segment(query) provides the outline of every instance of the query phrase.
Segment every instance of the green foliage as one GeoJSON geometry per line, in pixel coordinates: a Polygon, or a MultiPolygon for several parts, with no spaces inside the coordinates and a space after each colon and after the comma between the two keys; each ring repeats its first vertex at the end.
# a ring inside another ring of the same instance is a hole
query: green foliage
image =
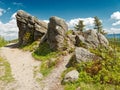
{"type": "Polygon", "coordinates": [[[68,35],[73,33],[73,30],[69,30],[65,33],[68,35]]]}
{"type": "Polygon", "coordinates": [[[0,57],[0,67],[5,67],[5,75],[0,77],[0,81],[4,81],[8,83],[8,82],[12,82],[14,79],[11,73],[11,70],[10,65],[7,61],[0,57]]]}
{"type": "Polygon", "coordinates": [[[9,43],[17,43],[18,41],[18,39],[13,39],[15,40],[10,40],[9,43]]]}
{"type": "Polygon", "coordinates": [[[40,45],[32,54],[32,55],[35,59],[43,61],[48,60],[52,58],[54,58],[58,56],[59,54],[60,53],[56,51],[56,52],[51,50],[48,44],[46,43],[44,43],[40,45]]]}
{"type": "Polygon", "coordinates": [[[47,76],[53,69],[59,60],[57,57],[59,56],[59,58],[61,54],[63,54],[57,51],[56,52],[51,50],[48,44],[46,43],[44,43],[40,45],[39,48],[36,49],[32,54],[35,59],[42,61],[39,71],[39,72],[43,74],[43,76],[47,76]]]}
{"type": "Polygon", "coordinates": [[[96,29],[98,33],[100,33],[104,35],[108,34],[103,30],[102,23],[96,15],[94,18],[94,22],[95,26],[94,29],[96,29]]]}
{"type": "Polygon", "coordinates": [[[27,31],[24,35],[23,41],[24,40],[25,41],[29,40],[30,36],[30,33],[28,32],[27,31]]]}
{"type": "Polygon", "coordinates": [[[79,20],[78,24],[77,25],[76,24],[74,28],[79,31],[83,32],[85,25],[84,25],[82,20],[79,20]]]}
{"type": "Polygon", "coordinates": [[[56,61],[46,60],[48,61],[43,61],[40,68],[40,74],[41,72],[43,76],[46,76],[51,72],[55,65],[56,61]]]}
{"type": "Polygon", "coordinates": [[[76,90],[76,86],[73,84],[66,84],[64,88],[64,90],[76,90]]]}
{"type": "Polygon", "coordinates": [[[66,83],[65,87],[72,85],[72,86],[77,88],[79,87],[83,90],[119,90],[120,88],[120,55],[119,57],[120,53],[120,52],[115,52],[112,50],[107,49],[100,47],[102,48],[95,49],[91,49],[90,51],[100,57],[101,59],[96,58],[94,61],[84,62],[82,62],[78,64],[72,65],[73,67],[77,69],[78,72],[79,70],[79,77],[78,81],[74,82],[76,83],[72,83],[70,84],[66,83]],[[85,86],[81,85],[81,83],[85,83],[85,86]]]}
{"type": "Polygon", "coordinates": [[[0,35],[0,47],[1,47],[5,46],[8,42],[2,37],[0,35]]]}
{"type": "MultiPolygon", "coordinates": [[[[120,48],[120,38],[114,38],[116,37],[112,38],[108,38],[108,40],[110,44],[113,48],[116,47],[114,48],[120,48]]],[[[119,49],[117,49],[117,50],[118,50],[119,49]]]]}
{"type": "Polygon", "coordinates": [[[25,51],[30,51],[31,52],[35,50],[38,46],[39,41],[38,43],[38,41],[34,41],[34,42],[25,46],[18,47],[21,49],[25,51]]]}
{"type": "Polygon", "coordinates": [[[96,29],[99,34],[102,30],[102,23],[101,22],[97,16],[94,17],[94,22],[95,26],[94,29],[96,29]]]}
{"type": "Polygon", "coordinates": [[[71,83],[67,84],[64,86],[64,90],[76,90],[78,87],[79,89],[78,90],[120,90],[120,86],[116,86],[107,84],[103,84],[95,83],[97,84],[89,83],[90,84],[82,82],[81,83],[77,83],[75,84],[71,83]]]}

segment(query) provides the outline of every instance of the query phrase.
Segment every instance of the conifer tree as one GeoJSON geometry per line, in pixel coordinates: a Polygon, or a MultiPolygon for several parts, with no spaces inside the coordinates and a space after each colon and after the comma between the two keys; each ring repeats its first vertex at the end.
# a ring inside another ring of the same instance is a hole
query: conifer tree
{"type": "Polygon", "coordinates": [[[83,32],[84,30],[85,25],[83,24],[83,20],[79,20],[78,24],[77,25],[76,24],[74,28],[78,31],[79,31],[83,32]]]}

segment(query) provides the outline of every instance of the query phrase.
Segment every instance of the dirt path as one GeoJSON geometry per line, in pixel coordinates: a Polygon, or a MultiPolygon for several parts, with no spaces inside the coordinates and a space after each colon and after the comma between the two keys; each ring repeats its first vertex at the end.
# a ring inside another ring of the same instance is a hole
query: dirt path
{"type": "Polygon", "coordinates": [[[34,77],[33,70],[35,66],[39,66],[40,64],[40,62],[33,59],[30,52],[23,52],[23,51],[16,48],[6,47],[2,47],[0,50],[0,52],[1,56],[5,57],[10,64],[11,66],[13,77],[14,77],[16,81],[17,82],[12,85],[10,85],[10,88],[13,87],[14,89],[8,89],[8,88],[4,90],[63,90],[63,87],[61,85],[61,81],[60,76],[61,78],[61,73],[67,68],[65,67],[69,60],[71,56],[72,55],[63,56],[65,57],[61,58],[61,61],[55,68],[51,73],[50,75],[49,75],[40,82],[41,83],[40,85],[35,81],[34,77]]]}
{"type": "MultiPolygon", "coordinates": [[[[41,90],[41,88],[40,88],[38,83],[37,83],[33,77],[34,77],[33,72],[34,66],[39,66],[40,62],[39,61],[35,61],[32,57],[30,52],[23,52],[23,51],[16,48],[4,47],[3,46],[0,50],[0,52],[1,56],[5,57],[7,59],[11,66],[13,77],[15,78],[16,82],[16,87],[17,85],[16,89],[13,90],[41,90]]],[[[10,89],[5,89],[8,90],[10,89]]]]}
{"type": "Polygon", "coordinates": [[[49,76],[48,76],[42,81],[40,82],[42,83],[44,87],[43,86],[43,90],[64,90],[62,85],[61,84],[61,73],[66,69],[66,65],[68,62],[71,56],[72,55],[68,55],[64,57],[63,58],[59,64],[57,66],[51,73],[49,76]]]}

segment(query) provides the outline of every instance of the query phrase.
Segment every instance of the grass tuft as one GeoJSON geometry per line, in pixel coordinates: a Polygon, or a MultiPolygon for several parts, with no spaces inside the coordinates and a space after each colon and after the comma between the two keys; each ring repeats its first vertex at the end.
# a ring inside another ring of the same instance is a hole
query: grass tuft
{"type": "Polygon", "coordinates": [[[0,77],[0,80],[3,81],[8,82],[6,83],[14,81],[14,79],[11,73],[11,69],[10,65],[7,61],[0,57],[0,67],[5,67],[5,69],[3,69],[3,73],[5,70],[5,74],[4,75],[0,77]]]}

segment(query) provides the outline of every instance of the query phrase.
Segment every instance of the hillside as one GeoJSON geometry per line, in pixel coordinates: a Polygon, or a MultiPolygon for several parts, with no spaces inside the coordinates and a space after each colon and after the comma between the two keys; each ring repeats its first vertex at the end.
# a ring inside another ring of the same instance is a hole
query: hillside
{"type": "Polygon", "coordinates": [[[7,43],[4,39],[0,39],[0,42],[2,42],[0,50],[0,75],[1,73],[0,80],[0,85],[1,83],[0,89],[3,90],[119,90],[120,88],[120,56],[120,52],[119,41],[116,41],[114,37],[112,42],[107,39],[103,34],[107,34],[102,30],[101,23],[97,17],[95,17],[100,25],[95,24],[96,30],[89,30],[83,31],[83,28],[78,26],[84,26],[81,20],[77,26],[77,30],[68,30],[68,26],[64,19],[54,16],[50,17],[48,24],[43,21],[39,20],[35,17],[22,10],[19,10],[16,15],[17,26],[19,30],[18,37],[18,42],[14,43],[7,43]],[[3,62],[7,62],[7,65],[3,62]]]}

